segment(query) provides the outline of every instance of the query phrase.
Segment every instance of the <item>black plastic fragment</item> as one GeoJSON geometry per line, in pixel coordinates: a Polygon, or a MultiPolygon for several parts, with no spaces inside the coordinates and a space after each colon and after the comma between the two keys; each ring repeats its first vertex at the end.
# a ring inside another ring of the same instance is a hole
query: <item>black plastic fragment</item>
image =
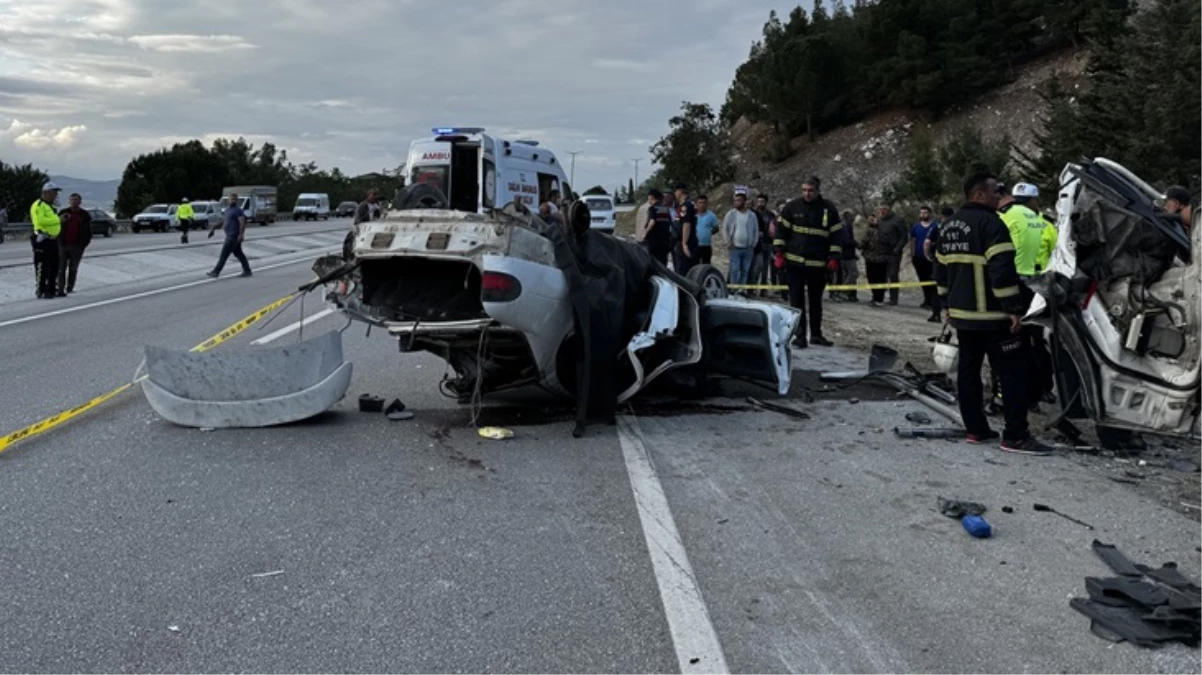
{"type": "Polygon", "coordinates": [[[1158,569],[1154,569],[1144,565],[1134,565],[1138,570],[1149,577],[1174,588],[1195,594],[1199,594],[1202,590],[1198,584],[1181,574],[1175,562],[1168,562],[1158,569]]]}
{"type": "Polygon", "coordinates": [[[1176,629],[1168,626],[1145,622],[1143,616],[1138,610],[1127,607],[1119,607],[1102,604],[1085,598],[1074,598],[1069,601],[1072,608],[1096,622],[1101,628],[1137,645],[1147,647],[1156,647],[1166,642],[1177,641],[1191,641],[1196,638],[1189,631],[1176,629]]]}
{"type": "Polygon", "coordinates": [[[1158,607],[1167,605],[1169,600],[1162,588],[1152,583],[1134,577],[1116,577],[1106,578],[1086,577],[1085,582],[1086,590],[1094,601],[1110,605],[1118,604],[1129,606],[1135,605],[1149,612],[1158,607]]]}
{"type": "Polygon", "coordinates": [[[1137,577],[1143,576],[1143,572],[1113,545],[1103,543],[1096,539],[1092,543],[1093,550],[1115,573],[1122,576],[1137,577]]]}

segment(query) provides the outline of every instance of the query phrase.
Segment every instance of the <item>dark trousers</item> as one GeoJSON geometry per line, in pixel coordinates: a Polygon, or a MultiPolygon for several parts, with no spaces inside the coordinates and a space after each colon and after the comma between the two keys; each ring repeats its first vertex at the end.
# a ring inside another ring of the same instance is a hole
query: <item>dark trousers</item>
{"type": "MultiPolygon", "coordinates": [[[[887,262],[882,262],[866,261],[866,273],[869,285],[881,284],[886,283],[888,264],[887,262]]],[[[885,298],[885,289],[871,289],[873,302],[882,303],[885,298]]]]}
{"type": "Polygon", "coordinates": [[[671,248],[664,246],[657,246],[644,242],[643,246],[646,249],[653,259],[659,262],[666,267],[668,265],[669,255],[671,252],[671,248]]]}
{"type": "Polygon", "coordinates": [[[956,330],[959,347],[958,387],[960,411],[968,433],[981,435],[988,432],[990,428],[983,409],[983,390],[981,372],[984,359],[988,356],[992,372],[999,380],[1002,392],[1005,422],[1004,439],[1014,441],[1026,439],[1029,435],[1027,416],[1028,408],[1027,390],[1028,372],[1026,340],[1021,334],[1013,334],[1007,329],[995,330],[956,330]]]}
{"type": "Polygon", "coordinates": [[[180,239],[181,243],[188,243],[188,233],[191,228],[192,230],[192,219],[180,219],[180,229],[181,235],[180,239]]]}
{"type": "MultiPolygon", "coordinates": [[[[932,281],[933,263],[925,258],[913,258],[912,263],[919,281],[924,282],[932,281]]],[[[935,287],[931,286],[922,286],[924,301],[924,305],[934,308],[937,302],[937,295],[935,287]]]]}
{"type": "Polygon", "coordinates": [[[36,233],[30,239],[33,251],[36,291],[37,297],[54,297],[56,293],[56,287],[59,269],[59,242],[55,239],[48,238],[38,243],[36,233]]]}
{"type": "Polygon", "coordinates": [[[76,284],[77,274],[84,250],[82,246],[61,244],[59,248],[59,267],[57,275],[57,291],[62,292],[73,292],[76,284]]]}
{"type": "Polygon", "coordinates": [[[807,300],[809,304],[808,318],[809,322],[809,336],[814,337],[822,337],[823,294],[827,281],[827,270],[823,267],[808,267],[803,265],[787,264],[785,272],[789,293],[790,305],[803,313],[799,336],[805,336],[807,300]]]}
{"type": "MultiPolygon", "coordinates": [[[[898,253],[891,257],[887,265],[887,279],[888,283],[899,283],[902,254],[898,253]]],[[[888,290],[890,304],[898,305],[900,289],[895,287],[888,290]]]]}
{"type": "Polygon", "coordinates": [[[709,245],[698,245],[696,253],[696,264],[712,264],[713,247],[709,245]]]}
{"type": "Polygon", "coordinates": [[[683,247],[681,242],[676,242],[673,247],[673,263],[676,273],[683,276],[687,274],[689,270],[696,262],[696,247],[694,247],[693,256],[688,256],[684,255],[683,247]]]}
{"type": "Polygon", "coordinates": [[[241,263],[242,269],[244,274],[249,274],[251,271],[248,260],[243,252],[241,243],[236,236],[231,237],[227,236],[224,243],[216,266],[213,271],[215,273],[220,273],[231,254],[241,263]]]}

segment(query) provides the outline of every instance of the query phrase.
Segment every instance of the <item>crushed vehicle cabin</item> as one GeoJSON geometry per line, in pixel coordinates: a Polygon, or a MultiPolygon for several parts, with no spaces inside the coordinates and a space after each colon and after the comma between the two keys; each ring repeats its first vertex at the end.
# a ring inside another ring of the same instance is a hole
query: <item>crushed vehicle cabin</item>
{"type": "Polygon", "coordinates": [[[489,394],[530,386],[577,400],[577,420],[612,418],[614,407],[661,377],[672,377],[678,385],[699,392],[711,374],[766,382],[782,394],[789,390],[791,374],[790,340],[800,317],[792,308],[726,297],[724,279],[715,267],[697,266],[684,278],[655,263],[640,246],[594,231],[586,203],[576,201],[566,210],[567,227],[543,222],[531,211],[555,190],[570,191],[555,155],[529,141],[507,141],[487,136],[482,129],[436,129],[434,140],[415,141],[409,154],[413,180],[382,219],[359,224],[341,255],[319,259],[314,266],[329,303],[352,319],[382,328],[398,342],[401,352],[425,351],[443,358],[455,373],[441,384],[443,393],[467,404],[489,394]]]}
{"type": "Polygon", "coordinates": [[[1062,173],[1057,208],[1058,242],[1047,269],[1035,285],[1036,296],[1024,321],[1044,326],[1050,337],[1060,405],[1065,418],[1092,420],[1101,434],[1140,432],[1181,437],[1198,434],[1202,318],[1199,311],[1202,298],[1202,278],[1196,253],[1200,241],[1199,212],[1193,214],[1192,225],[1162,210],[1163,196],[1120,164],[1101,158],[1068,165],[1062,173]]]}

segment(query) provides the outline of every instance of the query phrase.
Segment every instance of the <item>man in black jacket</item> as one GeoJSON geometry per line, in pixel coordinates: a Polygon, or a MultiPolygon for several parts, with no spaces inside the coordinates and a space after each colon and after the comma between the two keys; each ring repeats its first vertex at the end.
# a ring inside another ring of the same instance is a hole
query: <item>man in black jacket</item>
{"type": "Polygon", "coordinates": [[[1052,451],[1030,435],[1028,424],[1026,344],[1020,333],[1020,321],[1027,305],[1022,293],[1015,263],[1015,247],[1008,230],[996,211],[999,198],[997,177],[987,172],[978,172],[965,181],[964,194],[968,202],[941,227],[936,252],[933,274],[948,319],[956,330],[959,344],[959,364],[957,376],[960,409],[970,443],[979,444],[998,438],[984,415],[981,369],[987,355],[992,372],[999,376],[1003,393],[1005,424],[1001,445],[1003,451],[1032,455],[1046,455],[1052,451]]]}
{"type": "Polygon", "coordinates": [[[820,346],[829,346],[833,344],[822,335],[823,293],[826,286],[828,270],[836,273],[842,253],[842,229],[840,216],[834,204],[820,196],[818,180],[811,177],[802,184],[802,197],[788,203],[778,217],[776,237],[773,242],[776,257],[774,264],[785,271],[791,306],[802,311],[803,317],[793,344],[799,348],[807,348],[805,328],[806,300],[809,299],[809,343],[820,346]]]}

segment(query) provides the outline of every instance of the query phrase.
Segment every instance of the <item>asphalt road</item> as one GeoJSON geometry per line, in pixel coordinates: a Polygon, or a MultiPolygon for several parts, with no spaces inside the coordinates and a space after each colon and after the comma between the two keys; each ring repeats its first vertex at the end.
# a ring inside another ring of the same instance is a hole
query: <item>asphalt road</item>
{"type": "MultiPolygon", "coordinates": [[[[470,411],[438,395],[443,364],[429,355],[399,354],[390,338],[355,325],[343,337],[356,372],[349,397],[320,419],[276,429],[206,432],[172,426],[155,416],[137,391],[0,456],[0,672],[444,672],[696,672],[728,669],[733,672],[1199,672],[1199,651],[1177,646],[1154,651],[1101,642],[1067,600],[1084,592],[1084,577],[1107,573],[1088,547],[1094,537],[1116,544],[1142,563],[1176,562],[1198,576],[1198,525],[1065,458],[1019,458],[948,442],[895,440],[889,430],[915,407],[882,394],[804,404],[814,418],[801,421],[743,406],[744,388],[724,385],[720,407],[642,400],[614,427],[593,427],[585,439],[573,439],[563,409],[499,400],[481,413],[480,422],[510,427],[515,439],[489,442],[475,434],[470,411]],[[997,536],[976,541],[934,508],[938,495],[985,502],[997,536]],[[396,423],[355,410],[360,392],[402,398],[416,419],[396,423]],[[1034,500],[1049,503],[1098,527],[1094,532],[1029,507],[1034,500]]],[[[186,349],[312,278],[306,263],[281,263],[248,279],[228,278],[127,300],[121,298],[193,280],[189,275],[97,291],[112,304],[39,318],[48,305],[29,302],[0,307],[0,434],[129,381],[146,343],[186,349]]],[[[838,349],[800,354],[799,370],[848,369],[867,357],[838,349]]],[[[299,303],[267,325],[241,335],[220,349],[244,349],[298,320],[299,303]]],[[[306,333],[343,327],[332,314],[305,328],[306,333]]],[[[311,295],[305,313],[323,309],[311,295]]]]}
{"type": "MultiPolygon", "coordinates": [[[[138,252],[167,251],[181,248],[178,231],[163,233],[146,232],[138,233],[119,233],[110,238],[95,235],[86,252],[87,257],[108,256],[138,252]]],[[[246,240],[251,241],[318,232],[345,231],[349,228],[350,218],[324,221],[282,221],[266,227],[248,226],[246,240]]],[[[0,268],[16,265],[32,265],[32,257],[27,236],[13,235],[0,246],[0,268]]],[[[221,238],[206,239],[206,233],[190,232],[189,248],[200,249],[211,246],[218,251],[221,244],[221,238]]]]}

